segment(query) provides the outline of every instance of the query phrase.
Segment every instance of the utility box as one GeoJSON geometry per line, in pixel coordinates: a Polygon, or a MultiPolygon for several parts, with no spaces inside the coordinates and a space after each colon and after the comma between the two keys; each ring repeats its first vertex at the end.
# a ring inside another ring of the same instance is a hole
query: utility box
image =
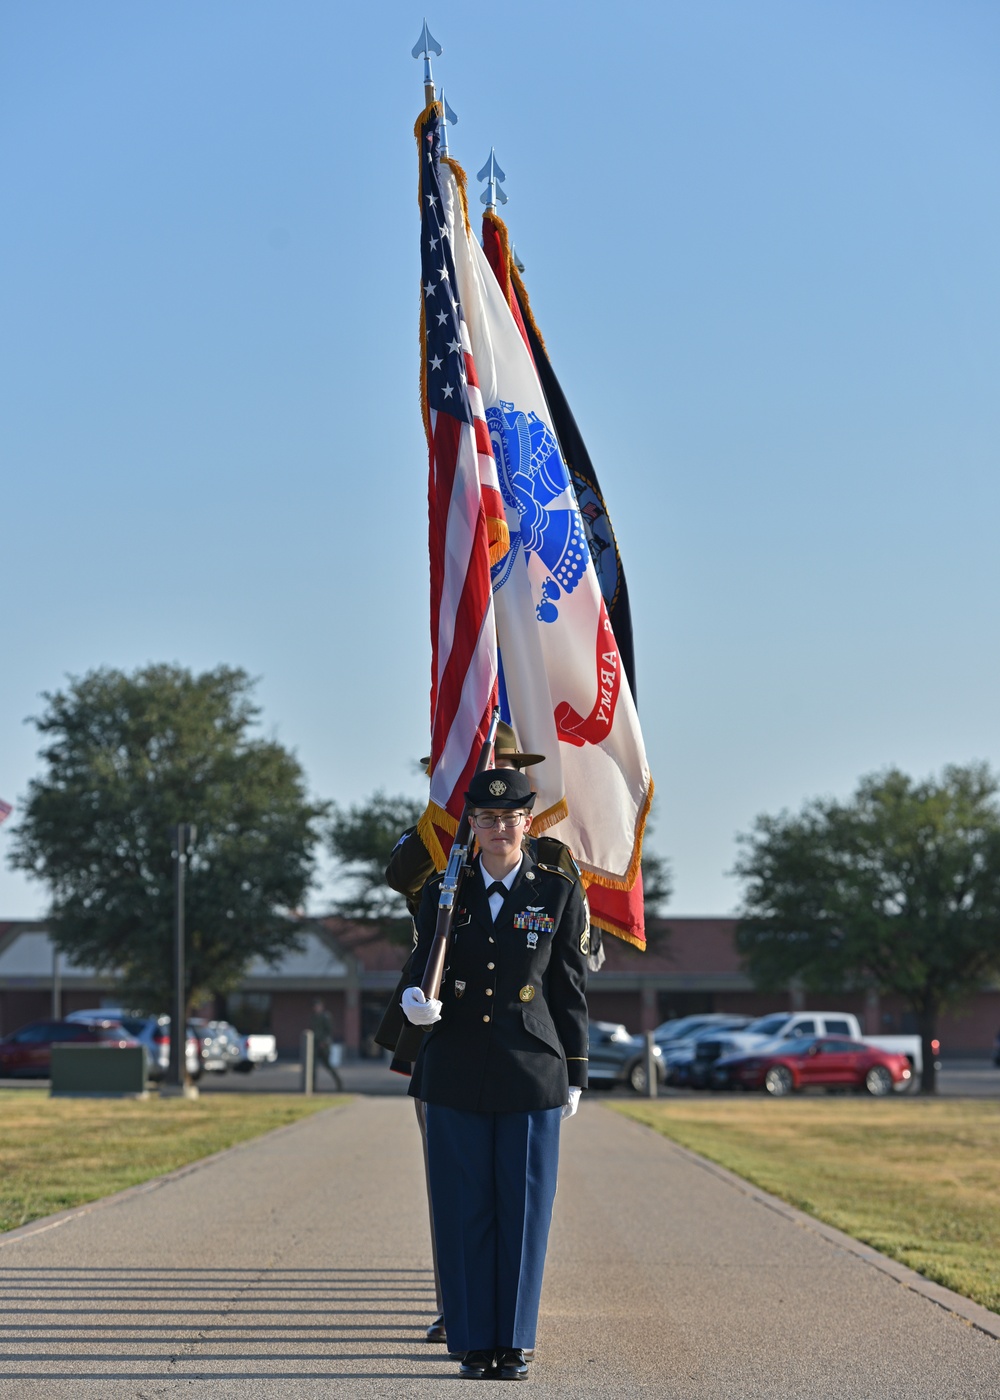
{"type": "Polygon", "coordinates": [[[146,1052],[144,1046],[122,1047],[107,1047],[99,1045],[57,1044],[51,1048],[51,1096],[146,1098],[146,1052]]]}

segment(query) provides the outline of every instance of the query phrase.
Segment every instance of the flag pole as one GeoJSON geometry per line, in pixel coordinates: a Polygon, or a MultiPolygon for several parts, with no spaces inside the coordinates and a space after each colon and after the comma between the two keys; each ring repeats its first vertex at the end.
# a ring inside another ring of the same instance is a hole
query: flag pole
{"type": "Polygon", "coordinates": [[[411,52],[414,58],[422,58],[424,62],[424,93],[425,107],[433,103],[436,99],[436,93],[431,64],[431,55],[441,56],[443,49],[430,32],[425,18],[421,35],[411,52]]]}
{"type": "Polygon", "coordinates": [[[487,181],[487,188],[481,193],[481,202],[485,205],[488,212],[495,214],[497,203],[506,204],[509,200],[500,183],[507,178],[495,158],[495,149],[491,147],[490,157],[477,176],[478,181],[487,181]]]}
{"type": "Polygon", "coordinates": [[[442,86],[441,99],[443,114],[441,124],[441,132],[442,152],[445,157],[450,156],[448,140],[448,128],[457,124],[458,118],[448,103],[442,86]]]}

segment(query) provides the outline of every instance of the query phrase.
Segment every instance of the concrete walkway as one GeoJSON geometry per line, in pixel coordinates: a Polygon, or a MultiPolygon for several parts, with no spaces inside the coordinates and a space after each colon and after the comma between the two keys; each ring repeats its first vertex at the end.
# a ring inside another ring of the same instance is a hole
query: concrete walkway
{"type": "MultiPolygon", "coordinates": [[[[54,1224],[40,1222],[0,1239],[0,1396],[5,1400],[291,1399],[388,1397],[403,1400],[478,1393],[490,1382],[461,1382],[443,1349],[421,1341],[433,1308],[419,1144],[411,1104],[388,1097],[364,1098],[261,1139],[150,1188],[140,1188],[54,1224]]],[[[564,1129],[563,1159],[538,1348],[529,1383],[536,1398],[659,1396],[682,1400],[1000,1400],[1000,1341],[915,1292],[791,1213],[780,1211],[650,1131],[591,1101],[564,1129]]]]}

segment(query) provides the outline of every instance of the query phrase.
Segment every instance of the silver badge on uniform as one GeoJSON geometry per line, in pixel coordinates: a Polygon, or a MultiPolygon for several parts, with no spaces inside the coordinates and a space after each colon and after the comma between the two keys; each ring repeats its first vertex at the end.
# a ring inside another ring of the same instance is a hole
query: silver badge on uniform
{"type": "Polygon", "coordinates": [[[533,950],[537,949],[539,934],[535,931],[529,931],[527,934],[527,945],[528,949],[533,950]]]}
{"type": "Polygon", "coordinates": [[[466,988],[466,982],[461,980],[456,979],[454,983],[454,989],[456,998],[461,998],[466,988]]]}

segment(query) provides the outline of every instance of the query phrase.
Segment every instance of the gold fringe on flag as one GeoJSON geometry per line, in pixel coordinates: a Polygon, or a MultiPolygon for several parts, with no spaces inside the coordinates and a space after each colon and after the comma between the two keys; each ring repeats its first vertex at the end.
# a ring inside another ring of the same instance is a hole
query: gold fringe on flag
{"type": "Polygon", "coordinates": [[[523,315],[534,331],[544,351],[548,355],[547,346],[533,315],[527,291],[514,262],[509,232],[503,219],[493,211],[487,209],[484,213],[484,220],[490,223],[496,230],[501,241],[507,275],[507,284],[502,289],[509,304],[513,310],[515,302],[515,294],[523,315]]]}
{"type": "Polygon", "coordinates": [[[438,836],[437,827],[447,831],[454,837],[458,829],[458,821],[437,804],[431,801],[418,821],[416,830],[438,871],[443,870],[447,864],[448,854],[444,849],[438,836]]]}
{"type": "Polygon", "coordinates": [[[465,171],[456,160],[449,156],[443,156],[440,163],[446,165],[452,172],[455,177],[459,192],[465,229],[469,239],[473,237],[468,208],[467,189],[467,177],[465,171]]]}
{"type": "Polygon", "coordinates": [[[510,541],[509,530],[506,519],[499,520],[494,517],[487,516],[486,521],[489,546],[489,560],[491,568],[507,555],[510,548],[510,541]]]}
{"type": "Polygon", "coordinates": [[[586,884],[597,884],[607,888],[628,891],[632,889],[641,869],[641,856],[642,842],[654,792],[654,783],[650,777],[648,789],[638,816],[632,854],[628,870],[622,879],[587,869],[582,872],[586,884]]]}

